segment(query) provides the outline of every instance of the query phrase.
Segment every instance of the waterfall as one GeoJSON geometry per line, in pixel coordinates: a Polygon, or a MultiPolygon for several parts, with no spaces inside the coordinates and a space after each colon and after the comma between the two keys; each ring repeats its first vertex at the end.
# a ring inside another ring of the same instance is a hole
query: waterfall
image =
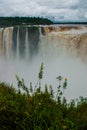
{"type": "Polygon", "coordinates": [[[27,83],[30,81],[35,82],[38,74],[39,68],[41,63],[44,62],[45,66],[44,78],[43,79],[43,84],[46,83],[50,84],[51,82],[56,92],[55,84],[56,80],[56,77],[60,75],[69,78],[69,87],[71,87],[67,90],[69,94],[68,97],[69,98],[85,95],[87,90],[86,84],[87,70],[87,26],[83,25],[54,25],[50,26],[46,25],[48,26],[24,26],[10,27],[0,28],[0,74],[1,72],[0,79],[2,81],[11,82],[15,84],[14,78],[16,73],[20,76],[25,79],[27,83]]]}
{"type": "Polygon", "coordinates": [[[0,53],[3,53],[1,55],[5,56],[8,60],[9,59],[11,54],[11,50],[12,52],[11,48],[12,44],[12,39],[11,41],[12,37],[13,27],[9,27],[11,28],[1,28],[0,31],[0,46],[1,50],[0,48],[0,53]]]}
{"type": "Polygon", "coordinates": [[[40,27],[36,26],[37,27],[29,26],[23,27],[17,26],[19,27],[14,27],[0,28],[0,55],[4,55],[7,58],[11,58],[11,57],[15,59],[17,58],[18,59],[22,58],[23,59],[30,59],[37,55],[38,54],[43,57],[48,56],[50,57],[50,55],[56,57],[54,56],[58,57],[61,53],[66,52],[66,54],[70,56],[70,55],[81,58],[81,59],[86,61],[87,59],[87,38],[87,28],[86,26],[82,27],[76,26],[78,27],[62,26],[44,26],[40,27]]]}
{"type": "Polygon", "coordinates": [[[73,27],[67,26],[68,27],[61,26],[53,27],[47,26],[49,27],[42,27],[41,29],[40,40],[41,44],[40,42],[40,47],[41,53],[42,53],[46,55],[46,54],[50,56],[50,55],[53,56],[54,54],[54,57],[59,57],[57,56],[64,53],[68,56],[71,56],[71,58],[74,57],[76,58],[77,57],[81,59],[82,60],[87,61],[87,27],[83,26],[85,27],[77,26],[73,27]],[[42,47],[42,51],[41,49],[42,47]]]}
{"type": "Polygon", "coordinates": [[[18,60],[19,58],[19,29],[18,27],[17,34],[17,48],[16,49],[17,51],[16,54],[17,52],[16,56],[18,60]]]}
{"type": "Polygon", "coordinates": [[[2,56],[4,52],[3,51],[3,28],[0,28],[0,56],[2,56]]]}

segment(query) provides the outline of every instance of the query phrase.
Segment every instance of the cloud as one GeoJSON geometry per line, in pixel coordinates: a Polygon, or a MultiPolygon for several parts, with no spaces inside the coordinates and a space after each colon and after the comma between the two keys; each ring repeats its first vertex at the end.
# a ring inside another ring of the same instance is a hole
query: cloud
{"type": "Polygon", "coordinates": [[[35,16],[54,18],[54,20],[59,21],[87,21],[87,0],[67,0],[69,1],[65,0],[31,0],[33,1],[29,0],[14,0],[16,1],[8,0],[0,0],[0,16],[35,16]]]}

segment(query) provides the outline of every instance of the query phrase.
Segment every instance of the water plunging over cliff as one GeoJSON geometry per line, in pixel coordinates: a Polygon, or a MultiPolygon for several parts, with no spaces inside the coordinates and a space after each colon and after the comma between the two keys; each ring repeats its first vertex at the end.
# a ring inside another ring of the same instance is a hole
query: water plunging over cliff
{"type": "Polygon", "coordinates": [[[45,75],[43,81],[46,83],[55,85],[57,75],[60,75],[65,76],[68,78],[69,82],[68,97],[74,97],[82,95],[86,95],[87,88],[86,87],[87,67],[87,26],[81,25],[73,25],[75,26],[69,25],[54,25],[50,26],[22,26],[12,27],[0,28],[0,71],[1,75],[0,76],[0,80],[2,80],[8,82],[13,82],[14,84],[15,74],[18,74],[19,76],[24,78],[27,83],[29,79],[31,81],[36,81],[35,77],[37,77],[39,69],[41,62],[44,62],[45,66],[45,75]]]}

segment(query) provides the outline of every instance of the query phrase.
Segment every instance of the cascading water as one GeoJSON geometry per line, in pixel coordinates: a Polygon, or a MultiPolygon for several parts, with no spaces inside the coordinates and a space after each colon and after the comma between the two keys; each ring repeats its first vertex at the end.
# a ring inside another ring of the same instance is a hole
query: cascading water
{"type": "Polygon", "coordinates": [[[24,78],[26,83],[28,84],[31,82],[36,82],[39,69],[41,63],[44,62],[45,66],[44,73],[43,84],[45,83],[52,84],[55,91],[57,84],[56,77],[60,75],[68,78],[68,88],[65,95],[68,99],[71,98],[75,98],[79,96],[86,96],[86,92],[87,90],[86,86],[87,68],[87,26],[81,25],[73,25],[75,26],[67,25],[53,25],[51,26],[25,26],[21,27],[21,26],[14,27],[0,28],[0,71],[1,75],[0,76],[0,80],[15,84],[15,74],[16,74],[20,75],[18,76],[24,78]]]}

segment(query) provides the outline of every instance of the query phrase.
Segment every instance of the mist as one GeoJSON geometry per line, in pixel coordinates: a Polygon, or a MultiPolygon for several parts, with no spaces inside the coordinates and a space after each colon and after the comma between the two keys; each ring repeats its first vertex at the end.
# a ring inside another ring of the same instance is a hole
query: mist
{"type": "Polygon", "coordinates": [[[32,63],[30,63],[26,61],[21,60],[17,61],[12,61],[1,60],[0,58],[0,73],[1,73],[0,77],[0,81],[7,82],[5,83],[13,84],[14,87],[17,88],[16,74],[17,76],[18,74],[19,78],[24,78],[25,82],[25,83],[28,87],[31,81],[34,87],[36,83],[37,83],[40,66],[43,61],[44,65],[44,70],[42,82],[42,89],[44,89],[44,85],[46,84],[54,86],[53,87],[54,92],[56,93],[57,88],[58,84],[58,81],[56,80],[56,76],[57,78],[60,74],[63,78],[67,78],[68,80],[68,84],[67,88],[65,92],[65,95],[68,100],[73,99],[75,99],[79,97],[80,96],[87,96],[87,86],[86,88],[87,82],[87,78],[86,80],[87,74],[87,68],[86,64],[82,63],[80,59],[76,58],[74,59],[70,59],[70,58],[63,55],[60,55],[59,58],[55,59],[52,59],[47,61],[47,58],[46,60],[42,60],[36,57],[35,59],[30,62],[32,63]]]}

